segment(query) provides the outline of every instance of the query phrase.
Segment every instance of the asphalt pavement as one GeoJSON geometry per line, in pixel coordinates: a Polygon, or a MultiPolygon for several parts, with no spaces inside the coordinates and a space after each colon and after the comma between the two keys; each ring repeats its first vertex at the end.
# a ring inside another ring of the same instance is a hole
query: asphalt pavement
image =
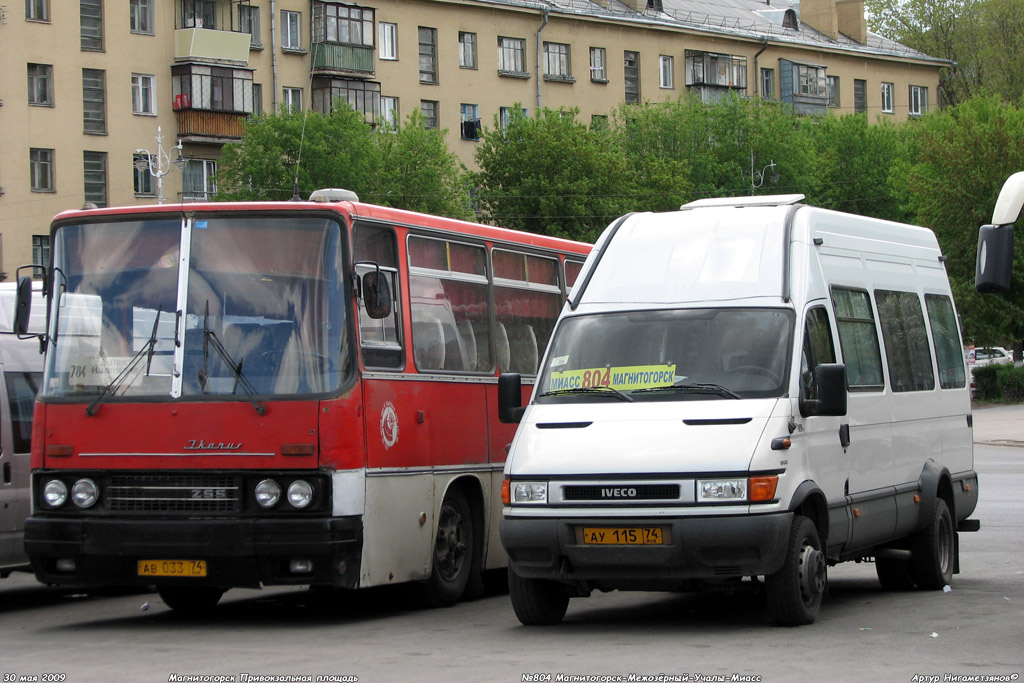
{"type": "Polygon", "coordinates": [[[980,444],[1024,447],[1024,404],[974,404],[973,409],[974,442],[980,444]]]}

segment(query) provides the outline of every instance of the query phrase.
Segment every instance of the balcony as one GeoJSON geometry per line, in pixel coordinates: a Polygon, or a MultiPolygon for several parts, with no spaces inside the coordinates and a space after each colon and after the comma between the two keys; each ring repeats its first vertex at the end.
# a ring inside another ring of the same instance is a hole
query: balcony
{"type": "Polygon", "coordinates": [[[200,28],[175,29],[175,61],[201,60],[216,63],[230,63],[236,65],[248,65],[251,37],[249,33],[200,28]]]}
{"type": "Polygon", "coordinates": [[[316,75],[342,74],[359,77],[370,77],[374,75],[374,48],[326,42],[314,42],[312,46],[311,70],[316,75]]]}
{"type": "Polygon", "coordinates": [[[179,109],[175,112],[177,120],[178,137],[188,142],[216,142],[225,143],[241,139],[244,132],[244,124],[247,114],[243,113],[224,112],[194,109],[179,109]]]}

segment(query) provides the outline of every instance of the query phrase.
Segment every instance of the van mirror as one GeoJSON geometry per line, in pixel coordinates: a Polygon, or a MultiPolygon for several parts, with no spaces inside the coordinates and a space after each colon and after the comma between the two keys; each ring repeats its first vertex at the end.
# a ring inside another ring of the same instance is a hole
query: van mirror
{"type": "Polygon", "coordinates": [[[815,384],[817,391],[817,399],[806,399],[802,386],[799,404],[801,415],[805,417],[814,416],[843,416],[847,414],[847,393],[845,365],[834,363],[818,365],[815,369],[815,384]]]}
{"type": "Polygon", "coordinates": [[[526,409],[522,405],[522,388],[521,375],[514,373],[500,375],[498,379],[498,410],[499,420],[503,423],[519,423],[526,409]]]}
{"type": "Polygon", "coordinates": [[[1007,225],[983,225],[979,230],[976,271],[976,290],[980,293],[1009,292],[1011,285],[1011,275],[1012,271],[1014,232],[1012,223],[1007,225]]]}
{"type": "Polygon", "coordinates": [[[374,319],[380,319],[388,317],[392,310],[392,296],[387,276],[379,270],[375,270],[364,275],[362,279],[362,290],[363,302],[368,315],[374,319]]]}
{"type": "Polygon", "coordinates": [[[14,315],[14,333],[20,336],[28,335],[28,330],[31,311],[33,282],[31,276],[19,276],[17,281],[16,298],[16,305],[14,315]]]}

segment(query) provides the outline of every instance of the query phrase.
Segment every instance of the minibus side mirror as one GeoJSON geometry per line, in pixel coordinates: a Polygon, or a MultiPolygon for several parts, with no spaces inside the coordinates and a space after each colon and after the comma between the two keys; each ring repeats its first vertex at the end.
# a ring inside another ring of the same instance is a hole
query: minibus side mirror
{"type": "Polygon", "coordinates": [[[31,311],[33,282],[31,276],[19,276],[17,280],[16,299],[16,306],[14,314],[14,333],[20,336],[28,335],[28,330],[31,311]]]}
{"type": "Polygon", "coordinates": [[[526,409],[522,405],[522,383],[520,374],[511,373],[500,375],[498,379],[498,412],[499,420],[503,423],[519,423],[526,409]]]}
{"type": "Polygon", "coordinates": [[[847,414],[847,393],[845,364],[819,364],[815,369],[815,383],[817,390],[817,399],[808,399],[804,397],[802,387],[799,402],[800,412],[803,417],[816,416],[843,416],[847,414]]]}
{"type": "Polygon", "coordinates": [[[980,293],[1009,292],[1011,285],[1014,233],[1013,224],[1006,225],[983,225],[979,230],[976,270],[976,290],[980,293]]]}
{"type": "Polygon", "coordinates": [[[387,276],[378,269],[365,274],[362,279],[362,292],[364,305],[368,315],[374,319],[380,319],[388,317],[392,310],[392,298],[387,276]]]}

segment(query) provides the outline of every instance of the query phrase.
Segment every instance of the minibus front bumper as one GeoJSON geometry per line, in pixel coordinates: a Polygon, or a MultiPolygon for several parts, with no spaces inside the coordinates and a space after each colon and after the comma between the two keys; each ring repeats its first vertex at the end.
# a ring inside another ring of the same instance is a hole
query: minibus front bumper
{"type": "Polygon", "coordinates": [[[523,578],[552,579],[600,589],[669,590],[682,587],[692,580],[714,580],[775,574],[783,564],[793,518],[792,511],[770,514],[657,518],[627,518],[591,517],[553,518],[504,516],[500,530],[501,540],[509,556],[510,568],[523,578]],[[583,529],[608,536],[609,530],[640,531],[639,537],[630,532],[630,542],[643,537],[642,529],[660,529],[660,543],[590,543],[583,535],[583,529]]]}
{"type": "Polygon", "coordinates": [[[324,585],[358,588],[363,534],[361,517],[317,517],[297,519],[256,519],[248,518],[192,520],[137,520],[33,516],[26,521],[25,547],[39,581],[49,584],[75,583],[106,586],[169,585],[217,586],[223,588],[268,585],[324,585]],[[146,575],[142,562],[154,563],[160,575],[146,575]]]}

